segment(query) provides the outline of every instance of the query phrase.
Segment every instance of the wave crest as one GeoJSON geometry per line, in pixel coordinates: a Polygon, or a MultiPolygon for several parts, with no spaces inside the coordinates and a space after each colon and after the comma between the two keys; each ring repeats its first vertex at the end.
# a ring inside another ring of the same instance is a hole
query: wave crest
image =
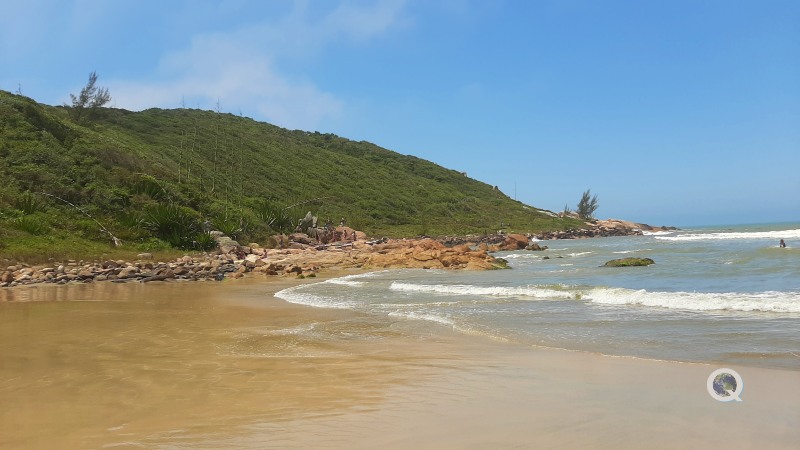
{"type": "Polygon", "coordinates": [[[394,282],[390,285],[390,289],[395,291],[418,292],[448,295],[473,295],[496,296],[500,297],[521,296],[538,298],[561,299],[569,299],[575,297],[575,293],[572,292],[537,286],[506,287],[500,286],[449,285],[428,285],[398,282],[394,282]]]}
{"type": "Polygon", "coordinates": [[[747,232],[724,232],[702,233],[690,233],[665,236],[653,236],[653,239],[671,241],[689,241],[712,240],[736,240],[759,239],[769,239],[773,240],[786,239],[800,239],[800,229],[792,230],[769,231],[747,232]]]}
{"type": "Polygon", "coordinates": [[[757,312],[800,313],[800,292],[789,292],[769,291],[754,293],[707,293],[685,292],[651,292],[644,290],[635,290],[620,288],[596,288],[587,292],[583,298],[594,303],[614,305],[636,305],[695,311],[704,311],[727,310],[732,311],[757,312]]]}

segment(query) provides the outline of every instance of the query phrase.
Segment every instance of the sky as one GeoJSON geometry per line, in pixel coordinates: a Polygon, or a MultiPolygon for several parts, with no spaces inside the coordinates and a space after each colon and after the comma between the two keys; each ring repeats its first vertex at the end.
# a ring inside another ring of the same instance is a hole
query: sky
{"type": "Polygon", "coordinates": [[[618,218],[660,225],[685,226],[800,221],[800,1],[603,0],[442,0],[300,1],[0,0],[0,89],[18,92],[46,104],[63,104],[85,84],[90,71],[98,72],[98,84],[111,90],[112,106],[133,110],[188,107],[231,112],[292,129],[332,133],[426,159],[499,188],[510,197],[553,212],[575,207],[585,189],[598,196],[597,218],[618,218]]]}

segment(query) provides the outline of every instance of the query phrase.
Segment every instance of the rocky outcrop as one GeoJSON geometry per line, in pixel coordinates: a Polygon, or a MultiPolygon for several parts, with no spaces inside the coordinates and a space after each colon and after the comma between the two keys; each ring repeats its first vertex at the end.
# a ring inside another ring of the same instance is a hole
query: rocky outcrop
{"type": "Polygon", "coordinates": [[[608,219],[587,223],[587,228],[545,232],[535,236],[540,240],[563,239],[575,239],[599,237],[628,236],[643,235],[645,231],[651,232],[658,231],[668,231],[675,230],[678,228],[665,226],[659,227],[654,227],[646,224],[614,219],[608,219]]]}
{"type": "Polygon", "coordinates": [[[624,236],[643,235],[643,231],[636,229],[612,228],[599,226],[588,228],[544,232],[537,235],[537,239],[542,240],[573,239],[577,239],[601,237],[624,236]]]}
{"type": "Polygon", "coordinates": [[[504,251],[513,251],[525,249],[529,243],[529,239],[527,236],[519,234],[507,234],[502,244],[499,246],[499,250],[504,251]]]}
{"type": "Polygon", "coordinates": [[[236,241],[229,237],[225,235],[220,231],[211,231],[210,233],[217,245],[217,247],[223,254],[227,254],[236,252],[240,249],[240,244],[236,241]]]}
{"type": "Polygon", "coordinates": [[[357,241],[325,246],[321,249],[313,245],[302,248],[274,249],[264,249],[254,243],[244,246],[238,244],[227,253],[186,256],[170,262],[155,262],[151,259],[141,259],[131,262],[115,260],[87,262],[70,260],[65,262],[53,262],[46,266],[14,265],[0,271],[0,288],[41,283],[67,284],[100,281],[121,283],[130,282],[189,281],[223,280],[227,278],[240,278],[249,273],[278,276],[314,277],[321,270],[328,267],[347,268],[408,268],[486,270],[506,267],[506,263],[488,254],[487,248],[475,249],[467,245],[448,247],[432,239],[414,240],[395,240],[381,239],[374,241],[357,241]]]}
{"type": "Polygon", "coordinates": [[[662,227],[652,226],[647,224],[615,219],[609,219],[605,220],[600,220],[595,223],[595,227],[608,229],[650,231],[667,231],[676,230],[676,227],[660,226],[662,227]]]}
{"type": "Polygon", "coordinates": [[[493,257],[484,249],[474,249],[467,245],[448,247],[441,243],[432,239],[425,239],[421,240],[407,240],[391,241],[385,244],[376,245],[373,251],[368,254],[362,267],[369,268],[402,268],[485,270],[503,268],[507,265],[503,262],[493,257]]]}
{"type": "Polygon", "coordinates": [[[464,245],[476,247],[490,251],[508,251],[523,250],[538,251],[547,249],[547,246],[542,246],[534,242],[530,242],[531,237],[529,235],[515,234],[498,234],[455,236],[448,236],[437,240],[447,247],[454,247],[464,245]]]}
{"type": "Polygon", "coordinates": [[[617,259],[606,262],[602,267],[621,267],[644,266],[648,266],[655,263],[652,259],[648,258],[639,258],[629,257],[627,258],[617,259]]]}

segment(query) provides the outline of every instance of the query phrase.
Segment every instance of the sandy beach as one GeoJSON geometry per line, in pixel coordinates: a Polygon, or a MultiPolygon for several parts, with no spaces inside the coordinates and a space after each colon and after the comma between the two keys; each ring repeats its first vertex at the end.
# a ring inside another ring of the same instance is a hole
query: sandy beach
{"type": "Polygon", "coordinates": [[[228,282],[43,286],[0,291],[0,360],[0,448],[642,448],[754,448],[793,448],[800,439],[800,372],[751,367],[739,370],[746,383],[741,402],[721,403],[710,398],[705,381],[716,366],[643,360],[520,346],[462,334],[441,325],[334,309],[297,306],[272,297],[279,289],[310,280],[249,278],[228,282]]]}

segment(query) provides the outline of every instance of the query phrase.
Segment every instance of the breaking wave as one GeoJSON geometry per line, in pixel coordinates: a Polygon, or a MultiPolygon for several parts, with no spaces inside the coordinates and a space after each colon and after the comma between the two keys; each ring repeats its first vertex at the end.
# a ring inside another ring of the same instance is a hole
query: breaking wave
{"type": "Polygon", "coordinates": [[[595,303],[613,305],[636,305],[695,311],[712,311],[719,310],[755,312],[800,313],[800,292],[789,292],[769,291],[754,293],[707,293],[685,292],[649,292],[645,290],[635,290],[620,288],[596,288],[588,291],[582,298],[595,303]]]}
{"type": "Polygon", "coordinates": [[[353,309],[360,305],[359,303],[345,299],[346,298],[311,294],[301,291],[311,285],[299,285],[293,287],[281,290],[274,294],[274,296],[288,302],[307,306],[342,309],[353,309]]]}
{"type": "Polygon", "coordinates": [[[800,313],[800,292],[789,292],[771,291],[752,293],[734,293],[664,292],[618,288],[601,287],[584,289],[575,287],[531,286],[508,287],[498,286],[452,285],[433,285],[393,282],[389,288],[394,291],[417,292],[444,295],[471,295],[501,297],[525,297],[538,299],[567,300],[573,299],[608,305],[634,305],[693,311],[724,311],[795,313],[800,313]]]}
{"type": "Polygon", "coordinates": [[[448,295],[476,295],[506,297],[517,296],[521,296],[546,299],[566,299],[575,298],[575,293],[551,288],[535,286],[506,287],[498,286],[451,285],[435,285],[417,284],[398,282],[394,282],[390,285],[390,289],[394,291],[417,292],[448,295]]]}
{"type": "Polygon", "coordinates": [[[734,240],[757,239],[769,239],[773,240],[786,239],[800,239],[800,229],[792,230],[766,231],[742,232],[724,232],[702,233],[691,233],[661,236],[656,234],[653,239],[671,241],[691,241],[714,240],[734,240]]]}

